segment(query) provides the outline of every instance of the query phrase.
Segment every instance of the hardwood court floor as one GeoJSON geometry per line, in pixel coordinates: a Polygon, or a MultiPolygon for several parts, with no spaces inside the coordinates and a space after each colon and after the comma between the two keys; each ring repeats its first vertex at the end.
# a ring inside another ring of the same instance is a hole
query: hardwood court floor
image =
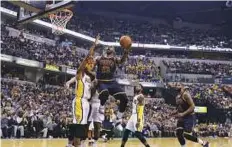
{"type": "MultiPolygon", "coordinates": [[[[2,139],[1,142],[1,147],[65,147],[66,143],[66,139],[2,139]]],[[[148,139],[148,141],[151,146],[152,147],[180,147],[176,139],[174,138],[151,138],[153,139],[148,139]]],[[[232,147],[232,138],[227,139],[223,138],[219,138],[213,139],[206,138],[206,140],[210,141],[210,147],[232,147]]],[[[100,140],[98,144],[98,147],[120,147],[120,139],[115,139],[115,140],[105,143],[100,140]]],[[[129,139],[127,144],[126,147],[143,147],[143,145],[136,139],[129,139]]],[[[187,147],[202,147],[199,145],[194,143],[188,142],[187,143],[187,147]]],[[[88,147],[87,144],[86,147],[88,147]]]]}

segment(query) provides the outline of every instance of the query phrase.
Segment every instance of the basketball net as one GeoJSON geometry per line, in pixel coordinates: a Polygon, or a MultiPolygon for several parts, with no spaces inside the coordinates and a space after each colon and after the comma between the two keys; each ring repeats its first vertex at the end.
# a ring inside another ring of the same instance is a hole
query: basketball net
{"type": "Polygon", "coordinates": [[[57,35],[61,35],[64,34],[64,30],[65,30],[67,22],[72,18],[73,14],[73,12],[67,9],[62,9],[64,10],[61,10],[51,14],[49,14],[49,17],[51,21],[52,25],[52,33],[57,35]]]}

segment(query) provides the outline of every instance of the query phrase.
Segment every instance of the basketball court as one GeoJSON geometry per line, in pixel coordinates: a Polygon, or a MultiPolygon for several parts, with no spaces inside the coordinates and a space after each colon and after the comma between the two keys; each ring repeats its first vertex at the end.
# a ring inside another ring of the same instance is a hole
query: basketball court
{"type": "MultiPolygon", "coordinates": [[[[67,140],[65,139],[5,139],[1,140],[1,147],[65,147],[67,140]]],[[[155,138],[151,139],[148,139],[148,141],[151,146],[152,147],[180,147],[177,140],[174,138],[155,138]]],[[[214,139],[206,138],[209,142],[210,140],[210,147],[231,147],[232,143],[232,139],[224,138],[218,138],[214,139]]],[[[98,147],[120,147],[120,139],[115,139],[115,140],[105,143],[104,142],[100,140],[98,144],[98,147]]],[[[125,145],[128,147],[143,147],[143,146],[138,140],[133,138],[134,139],[129,139],[127,144],[125,145]]],[[[202,147],[198,144],[192,143],[188,141],[187,142],[187,147],[202,147]]],[[[87,146],[88,146],[87,142],[86,145],[87,146]]]]}

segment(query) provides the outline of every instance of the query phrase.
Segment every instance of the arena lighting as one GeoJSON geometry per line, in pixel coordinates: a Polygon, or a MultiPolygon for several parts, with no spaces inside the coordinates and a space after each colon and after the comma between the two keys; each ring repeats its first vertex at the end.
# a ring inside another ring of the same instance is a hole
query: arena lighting
{"type": "Polygon", "coordinates": [[[1,54],[0,59],[1,61],[12,62],[13,62],[13,56],[12,56],[1,54]]]}
{"type": "Polygon", "coordinates": [[[40,62],[32,60],[25,59],[16,57],[16,62],[14,63],[18,64],[31,67],[40,67],[40,62]]]}
{"type": "MultiPolygon", "coordinates": [[[[168,49],[166,50],[173,49],[183,49],[183,47],[177,46],[164,45],[156,44],[146,44],[138,43],[134,43],[133,42],[132,47],[142,48],[159,49],[168,49]]],[[[196,47],[190,48],[184,47],[184,50],[195,50],[212,51],[228,51],[232,52],[232,49],[230,48],[203,48],[196,47]]],[[[67,29],[65,29],[64,32],[70,35],[84,39],[89,41],[94,42],[95,38],[90,37],[83,34],[78,33],[67,29]]],[[[2,12],[16,17],[18,13],[11,10],[1,7],[0,6],[0,11],[2,12]]],[[[45,22],[37,19],[33,21],[33,22],[48,28],[52,28],[52,24],[47,22],[45,22]]],[[[99,39],[99,44],[109,46],[114,46],[118,47],[120,46],[119,42],[110,42],[100,41],[99,39]]]]}

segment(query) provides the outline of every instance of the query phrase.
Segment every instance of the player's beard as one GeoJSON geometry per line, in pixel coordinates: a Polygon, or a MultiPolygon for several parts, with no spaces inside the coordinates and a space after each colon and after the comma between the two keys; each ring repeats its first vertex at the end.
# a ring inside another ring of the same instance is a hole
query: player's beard
{"type": "Polygon", "coordinates": [[[108,51],[106,52],[107,56],[113,56],[113,51],[108,51]]]}
{"type": "Polygon", "coordinates": [[[181,88],[175,87],[175,90],[178,92],[182,91],[181,90],[181,88]]]}

